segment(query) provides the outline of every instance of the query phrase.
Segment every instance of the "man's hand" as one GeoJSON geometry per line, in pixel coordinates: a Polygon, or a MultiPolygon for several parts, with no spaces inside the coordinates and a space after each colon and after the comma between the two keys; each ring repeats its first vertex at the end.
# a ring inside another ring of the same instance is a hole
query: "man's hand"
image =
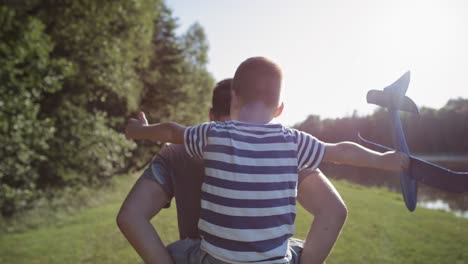
{"type": "Polygon", "coordinates": [[[402,152],[393,151],[389,151],[382,154],[384,160],[382,164],[383,166],[382,168],[387,170],[399,172],[408,169],[410,164],[410,159],[408,155],[402,152]]]}
{"type": "Polygon", "coordinates": [[[140,112],[138,115],[138,119],[131,118],[127,123],[125,130],[125,135],[127,139],[140,139],[140,132],[142,127],[147,126],[148,126],[148,122],[144,113],[145,112],[140,112]]]}

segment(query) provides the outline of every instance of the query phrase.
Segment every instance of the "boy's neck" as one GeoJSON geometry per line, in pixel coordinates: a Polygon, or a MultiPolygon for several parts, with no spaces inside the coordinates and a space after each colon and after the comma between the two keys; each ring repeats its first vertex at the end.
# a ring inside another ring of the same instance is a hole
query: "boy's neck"
{"type": "Polygon", "coordinates": [[[246,105],[243,106],[237,111],[233,117],[234,120],[237,120],[250,123],[254,123],[265,124],[270,122],[273,118],[272,112],[273,112],[271,108],[265,106],[264,104],[260,103],[254,103],[246,105]]]}

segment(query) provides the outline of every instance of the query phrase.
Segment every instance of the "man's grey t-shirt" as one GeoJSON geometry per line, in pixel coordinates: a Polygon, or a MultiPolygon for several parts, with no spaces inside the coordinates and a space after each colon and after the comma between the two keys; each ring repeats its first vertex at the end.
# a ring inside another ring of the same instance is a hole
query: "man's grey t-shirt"
{"type": "Polygon", "coordinates": [[[174,197],[177,207],[177,214],[179,233],[180,239],[189,238],[199,238],[199,230],[197,226],[200,213],[201,185],[203,181],[204,173],[203,160],[190,157],[186,152],[184,145],[171,144],[165,146],[155,157],[152,163],[142,176],[142,177],[154,180],[159,183],[170,199],[174,197]]]}

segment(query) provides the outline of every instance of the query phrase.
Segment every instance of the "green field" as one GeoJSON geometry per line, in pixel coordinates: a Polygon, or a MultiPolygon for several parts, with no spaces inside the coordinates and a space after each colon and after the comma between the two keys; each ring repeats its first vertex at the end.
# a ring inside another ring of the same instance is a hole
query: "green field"
{"type": "MultiPolygon", "coordinates": [[[[327,263],[468,263],[468,219],[458,218],[449,213],[418,208],[415,213],[408,213],[399,195],[382,189],[363,187],[341,181],[333,181],[335,185],[343,197],[349,209],[348,219],[342,234],[327,263]]],[[[120,233],[115,223],[115,217],[122,201],[136,177],[120,177],[114,181],[112,186],[99,191],[91,192],[76,196],[70,206],[64,208],[63,203],[46,212],[37,210],[17,218],[14,222],[2,220],[3,227],[0,236],[0,263],[141,263],[140,259],[120,233]],[[86,198],[92,201],[77,209],[86,198]]],[[[178,235],[174,207],[159,214],[153,222],[165,242],[175,241],[178,235]]],[[[300,207],[296,223],[296,236],[304,239],[313,218],[300,207]]]]}

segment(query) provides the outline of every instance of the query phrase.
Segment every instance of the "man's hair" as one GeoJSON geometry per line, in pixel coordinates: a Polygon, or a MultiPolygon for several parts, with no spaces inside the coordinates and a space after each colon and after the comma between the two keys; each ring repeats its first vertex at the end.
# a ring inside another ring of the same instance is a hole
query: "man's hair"
{"type": "Polygon", "coordinates": [[[232,89],[244,104],[255,102],[263,102],[266,106],[273,107],[277,107],[279,103],[281,89],[282,73],[278,65],[266,58],[262,57],[253,57],[246,60],[240,64],[235,73],[232,84],[232,89]]]}
{"type": "Polygon", "coordinates": [[[217,83],[213,91],[212,102],[212,106],[211,111],[215,117],[219,118],[225,116],[230,116],[230,112],[231,92],[232,78],[227,78],[217,83]]]}

